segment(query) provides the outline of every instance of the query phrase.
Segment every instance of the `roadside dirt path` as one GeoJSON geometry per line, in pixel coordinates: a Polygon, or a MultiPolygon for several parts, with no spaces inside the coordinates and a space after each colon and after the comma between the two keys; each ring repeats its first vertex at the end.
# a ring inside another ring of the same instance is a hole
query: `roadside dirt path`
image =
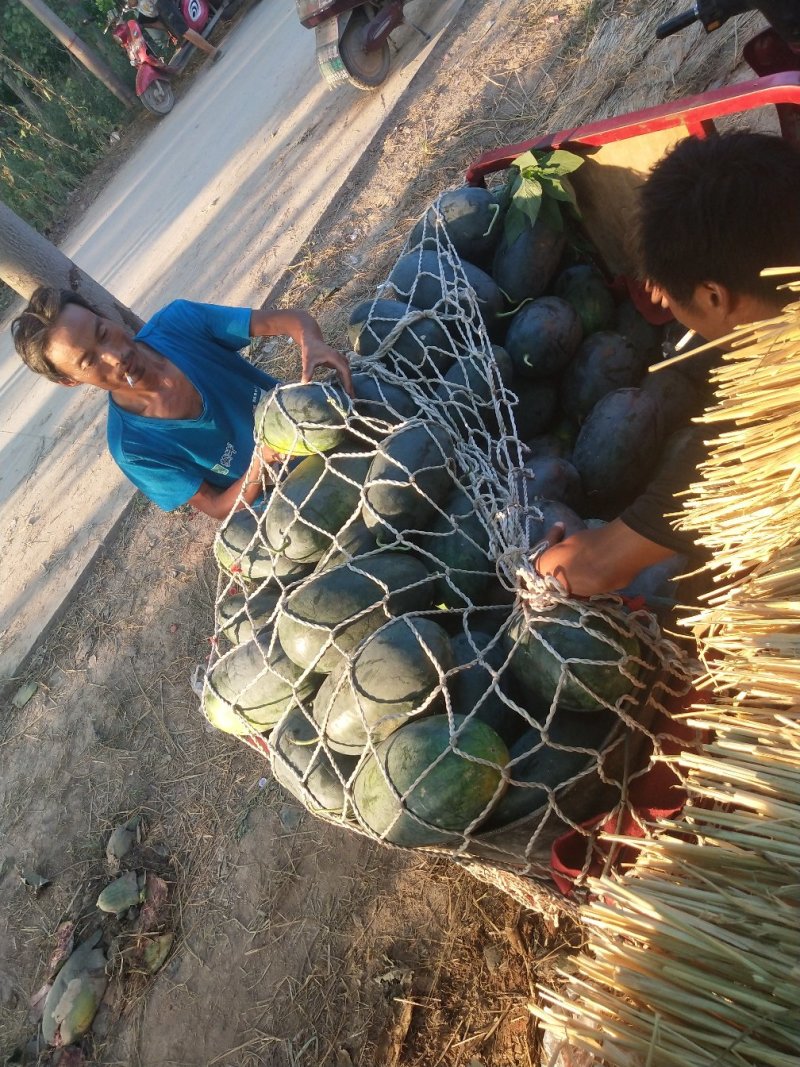
{"type": "MultiPolygon", "coordinates": [[[[82,593],[30,670],[39,690],[23,709],[9,708],[0,722],[0,1057],[7,1056],[32,1033],[27,1000],[43,981],[59,922],[73,920],[82,934],[98,920],[93,901],[109,877],[102,852],[111,827],[134,813],[143,814],[147,832],[128,865],[159,874],[171,888],[166,923],[177,934],[167,963],[153,979],[117,968],[86,1048],[86,1062],[151,1067],[435,1067],[532,1067],[540,1060],[527,1005],[580,934],[564,925],[557,930],[449,865],[383,849],[312,819],[270,782],[265,764],[244,746],[206,729],[188,680],[213,628],[214,568],[209,556],[213,524],[181,513],[168,517],[142,503],[93,569],[82,593]],[[30,866],[53,881],[37,894],[23,884],[17,871],[30,866]]],[[[592,4],[467,0],[435,64],[421,71],[409,96],[302,249],[282,285],[283,300],[311,303],[330,337],[342,343],[348,309],[375,290],[412,223],[436,192],[459,182],[465,166],[481,149],[541,130],[627,110],[741,76],[732,32],[705,41],[695,33],[655,47],[652,26],[674,7],[665,0],[592,4]]],[[[279,373],[292,374],[292,350],[277,344],[262,354],[279,373]]],[[[106,943],[119,931],[107,920],[106,943]]]]}

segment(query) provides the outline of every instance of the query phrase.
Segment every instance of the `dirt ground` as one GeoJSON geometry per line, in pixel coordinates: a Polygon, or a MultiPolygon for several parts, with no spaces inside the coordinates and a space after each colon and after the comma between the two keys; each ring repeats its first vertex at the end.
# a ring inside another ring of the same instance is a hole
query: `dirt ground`
{"type": "MultiPolygon", "coordinates": [[[[215,524],[183,510],[166,516],[139,498],[63,620],[40,650],[25,679],[39,686],[24,707],[7,706],[0,720],[0,1058],[7,1063],[34,1062],[29,999],[45,982],[59,924],[73,922],[80,937],[99,923],[94,901],[111,876],[103,853],[111,828],[134,814],[143,816],[142,840],[122,865],[163,878],[170,896],[155,925],[175,933],[167,962],[153,978],[115,959],[107,995],[83,1048],[84,1063],[144,1067],[385,1067],[532,1067],[540,1062],[538,1037],[527,1006],[579,942],[581,931],[565,920],[558,927],[446,863],[384,848],[310,817],[272,781],[262,757],[205,725],[189,680],[208,652],[217,579],[210,549],[215,524]],[[23,882],[35,872],[52,883],[38,891],[23,882]]],[[[739,43],[727,28],[706,42],[693,33],[656,45],[652,28],[676,6],[664,0],[503,4],[500,0],[468,0],[454,26],[273,296],[282,302],[310,304],[332,342],[343,345],[347,312],[380,282],[414,220],[437,192],[459,183],[466,166],[481,150],[529,135],[671,98],[740,77],[739,43]]],[[[287,377],[296,370],[291,350],[277,344],[261,354],[287,377]]],[[[125,948],[127,926],[104,919],[104,944],[125,948]]]]}

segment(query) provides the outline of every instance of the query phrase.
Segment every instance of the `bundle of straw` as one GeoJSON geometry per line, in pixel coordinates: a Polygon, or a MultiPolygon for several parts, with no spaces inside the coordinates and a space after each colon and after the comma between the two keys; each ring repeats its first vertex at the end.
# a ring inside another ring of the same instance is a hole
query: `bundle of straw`
{"type": "Polygon", "coordinates": [[[795,427],[800,391],[800,304],[792,304],[779,319],[758,326],[743,337],[716,379],[718,403],[703,419],[709,425],[733,418],[736,428],[719,437],[688,502],[683,523],[700,531],[727,583],[690,622],[705,660],[711,697],[688,716],[692,724],[713,732],[703,749],[680,756],[690,799],[679,818],[654,827],[635,868],[625,876],[599,878],[589,883],[595,900],[582,911],[589,941],[562,993],[540,988],[540,1003],[530,1007],[547,1028],[593,1054],[600,1063],[625,1067],[797,1067],[800,1057],[800,552],[800,434],[795,427]]]}

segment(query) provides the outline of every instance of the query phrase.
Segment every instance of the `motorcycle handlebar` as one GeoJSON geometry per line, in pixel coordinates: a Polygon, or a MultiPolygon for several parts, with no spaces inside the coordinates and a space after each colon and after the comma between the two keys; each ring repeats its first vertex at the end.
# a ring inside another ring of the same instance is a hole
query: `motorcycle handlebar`
{"type": "Polygon", "coordinates": [[[699,14],[696,6],[690,10],[682,13],[666,21],[658,26],[655,32],[656,39],[662,40],[671,35],[682,30],[691,25],[699,19],[699,14]]]}

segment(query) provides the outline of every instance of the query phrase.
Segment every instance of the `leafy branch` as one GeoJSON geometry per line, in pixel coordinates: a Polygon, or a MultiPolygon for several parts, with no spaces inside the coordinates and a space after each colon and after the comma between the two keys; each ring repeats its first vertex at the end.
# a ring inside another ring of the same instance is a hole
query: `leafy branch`
{"type": "Polygon", "coordinates": [[[558,231],[564,230],[560,202],[578,217],[579,213],[574,192],[567,177],[582,165],[584,159],[573,153],[559,149],[548,152],[535,153],[529,150],[514,159],[511,166],[517,170],[509,179],[510,187],[509,205],[505,220],[504,233],[506,241],[510,246],[529,227],[533,226],[539,217],[549,226],[558,231]]]}

